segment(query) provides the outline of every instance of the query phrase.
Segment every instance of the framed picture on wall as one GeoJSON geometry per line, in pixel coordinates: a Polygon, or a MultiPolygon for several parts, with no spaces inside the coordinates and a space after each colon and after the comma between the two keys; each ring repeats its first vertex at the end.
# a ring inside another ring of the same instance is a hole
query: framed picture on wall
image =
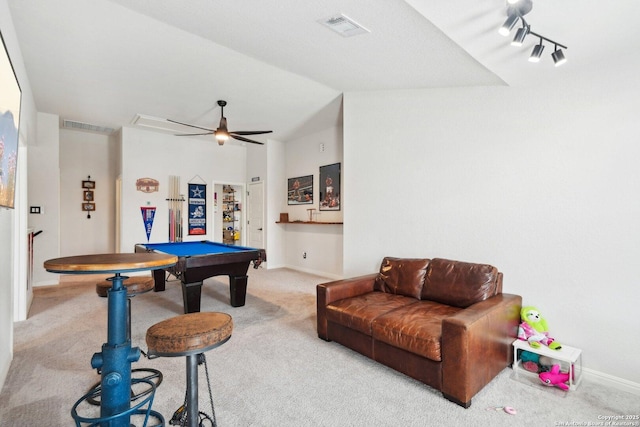
{"type": "Polygon", "coordinates": [[[332,164],[320,167],[320,211],[338,211],[341,209],[340,200],[340,187],[341,163],[332,164]]]}
{"type": "Polygon", "coordinates": [[[82,183],[82,188],[89,189],[95,189],[95,181],[89,180],[83,180],[82,183]]]}
{"type": "Polygon", "coordinates": [[[83,193],[83,200],[86,201],[90,202],[94,201],[94,192],[91,190],[85,190],[83,193]]]}
{"type": "Polygon", "coordinates": [[[21,90],[1,33],[0,34],[2,48],[0,48],[0,207],[14,208],[18,149],[20,113],[21,103],[21,90]]]}
{"type": "Polygon", "coordinates": [[[309,204],[313,204],[313,175],[307,175],[288,179],[287,195],[288,201],[288,205],[309,204]]]}
{"type": "Polygon", "coordinates": [[[95,203],[84,202],[86,203],[82,203],[82,210],[85,211],[95,211],[95,203]]]}

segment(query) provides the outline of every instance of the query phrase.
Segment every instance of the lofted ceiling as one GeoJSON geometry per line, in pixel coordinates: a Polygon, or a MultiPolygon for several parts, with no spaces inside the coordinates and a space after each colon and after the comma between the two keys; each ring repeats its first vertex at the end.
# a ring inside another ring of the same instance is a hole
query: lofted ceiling
{"type": "MultiPolygon", "coordinates": [[[[274,130],[269,138],[287,141],[340,123],[342,92],[492,85],[526,86],[543,84],[549,80],[570,78],[585,67],[591,67],[638,50],[640,38],[632,26],[612,25],[640,15],[640,2],[629,0],[606,2],[591,0],[536,0],[527,19],[533,30],[567,46],[568,63],[556,69],[550,57],[553,46],[547,46],[542,62],[533,65],[526,60],[537,39],[529,37],[522,48],[509,47],[510,39],[498,35],[497,29],[506,18],[506,0],[234,0],[55,0],[8,0],[25,66],[38,111],[60,115],[61,119],[117,128],[134,123],[136,116],[173,119],[215,129],[221,113],[215,101],[226,99],[225,113],[231,130],[274,130]],[[320,24],[318,20],[343,13],[371,32],[346,38],[320,24]]],[[[265,142],[265,136],[254,138],[265,142]]]]}

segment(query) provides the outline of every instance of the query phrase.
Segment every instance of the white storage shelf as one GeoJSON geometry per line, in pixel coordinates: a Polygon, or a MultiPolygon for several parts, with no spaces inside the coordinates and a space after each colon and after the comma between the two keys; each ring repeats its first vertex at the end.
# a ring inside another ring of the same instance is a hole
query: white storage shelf
{"type": "Polygon", "coordinates": [[[538,348],[531,347],[528,342],[518,339],[513,342],[514,352],[513,370],[516,375],[522,374],[539,376],[538,375],[524,369],[521,364],[521,360],[518,359],[518,350],[523,350],[559,361],[563,372],[569,371],[569,386],[570,390],[576,390],[582,379],[582,350],[577,348],[562,344],[562,348],[558,350],[554,350],[550,349],[546,346],[542,345],[538,348]]]}

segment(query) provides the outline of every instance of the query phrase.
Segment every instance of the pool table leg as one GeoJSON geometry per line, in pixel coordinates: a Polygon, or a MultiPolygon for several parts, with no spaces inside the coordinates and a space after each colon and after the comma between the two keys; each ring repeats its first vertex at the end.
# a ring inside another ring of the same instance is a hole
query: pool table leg
{"type": "MultiPolygon", "coordinates": [[[[201,297],[203,281],[187,283],[182,283],[184,311],[185,314],[189,313],[200,312],[201,306],[201,297]]],[[[229,275],[230,304],[234,307],[240,307],[245,305],[248,276],[246,275],[239,276],[229,275]]]]}
{"type": "Polygon", "coordinates": [[[231,306],[236,307],[244,306],[245,305],[248,275],[240,276],[233,276],[229,275],[230,291],[230,300],[231,306]]]}
{"type": "Polygon", "coordinates": [[[165,270],[163,269],[157,269],[152,272],[154,280],[154,291],[156,292],[165,291],[165,270]]]}
{"type": "Polygon", "coordinates": [[[203,281],[198,281],[200,282],[186,283],[188,284],[182,283],[183,298],[184,312],[186,314],[191,313],[200,312],[201,292],[203,281]]]}

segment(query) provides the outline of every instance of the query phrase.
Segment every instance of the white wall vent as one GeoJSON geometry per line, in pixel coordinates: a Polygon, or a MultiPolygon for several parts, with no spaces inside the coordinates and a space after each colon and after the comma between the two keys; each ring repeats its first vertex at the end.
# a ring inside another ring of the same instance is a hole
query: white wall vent
{"type": "Polygon", "coordinates": [[[316,21],[322,24],[341,35],[344,37],[349,37],[361,34],[369,33],[370,31],[343,14],[338,14],[316,21]]]}
{"type": "Polygon", "coordinates": [[[113,133],[115,129],[108,127],[100,126],[81,122],[69,120],[63,120],[63,128],[68,129],[88,131],[100,133],[109,134],[113,133]]]}

